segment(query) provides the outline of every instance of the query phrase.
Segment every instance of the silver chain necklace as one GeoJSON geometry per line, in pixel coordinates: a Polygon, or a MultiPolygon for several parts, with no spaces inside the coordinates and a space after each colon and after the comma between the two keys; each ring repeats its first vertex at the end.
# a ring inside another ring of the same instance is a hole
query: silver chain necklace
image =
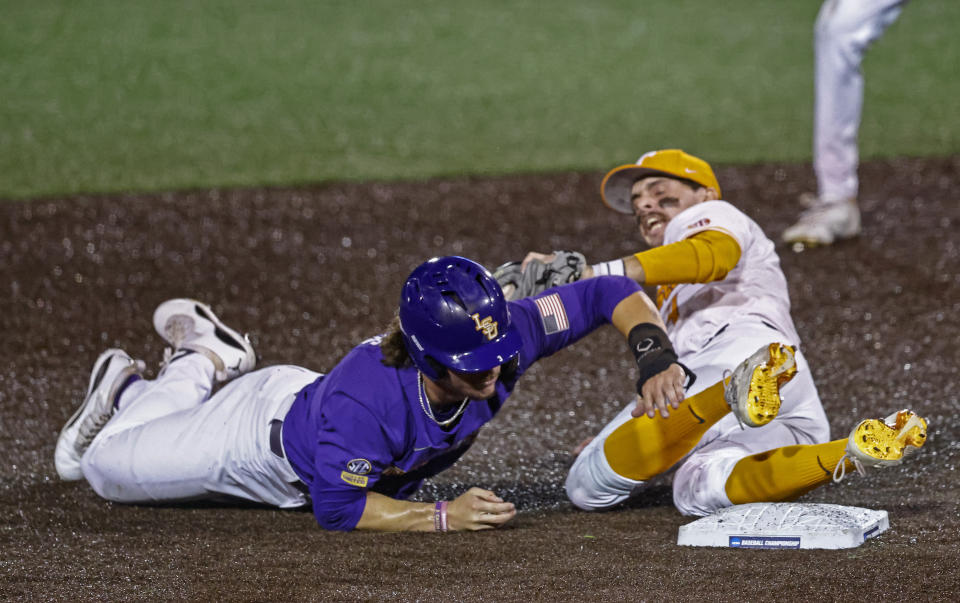
{"type": "Polygon", "coordinates": [[[430,405],[425,390],[423,373],[418,370],[418,398],[424,413],[440,427],[445,427],[456,421],[464,411],[469,401],[469,397],[464,398],[456,412],[449,418],[443,421],[437,420],[430,405]]]}

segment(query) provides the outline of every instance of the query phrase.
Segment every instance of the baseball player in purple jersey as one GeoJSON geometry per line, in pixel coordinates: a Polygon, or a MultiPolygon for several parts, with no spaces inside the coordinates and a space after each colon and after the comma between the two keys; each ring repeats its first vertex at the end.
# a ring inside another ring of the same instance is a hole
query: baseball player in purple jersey
{"type": "MultiPolygon", "coordinates": [[[[246,338],[220,321],[208,306],[194,300],[176,299],[161,303],[154,315],[155,329],[173,348],[155,381],[142,379],[143,363],[116,349],[106,351],[96,361],[84,402],[62,430],[55,451],[55,467],[63,480],[85,479],[100,496],[116,502],[137,503],[233,498],[290,508],[311,505],[320,526],[333,530],[477,530],[498,527],[515,516],[515,506],[488,490],[474,487],[450,502],[418,503],[405,500],[428,478],[451,466],[470,447],[481,427],[495,416],[530,365],[583,337],[603,324],[611,323],[633,342],[639,333],[663,333],[663,324],[652,303],[631,279],[610,275],[551,289],[536,297],[507,303],[497,282],[480,264],[453,256],[429,260],[415,269],[404,284],[398,316],[387,333],[359,344],[326,375],[296,366],[274,366],[254,371],[255,353],[246,338]],[[215,383],[227,383],[211,397],[215,383]]],[[[679,400],[686,375],[665,339],[634,354],[646,382],[638,384],[662,399],[679,400]]]]}

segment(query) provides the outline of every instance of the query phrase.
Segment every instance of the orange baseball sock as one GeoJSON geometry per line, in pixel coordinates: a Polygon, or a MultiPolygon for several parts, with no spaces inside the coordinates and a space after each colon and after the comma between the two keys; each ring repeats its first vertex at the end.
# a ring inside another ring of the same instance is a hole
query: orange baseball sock
{"type": "Polygon", "coordinates": [[[604,453],[612,469],[621,476],[636,480],[646,480],[667,470],[693,448],[708,429],[731,410],[724,398],[724,387],[722,381],[681,402],[678,409],[672,410],[668,419],[658,415],[653,418],[646,416],[629,420],[610,434],[604,442],[604,453]]]}
{"type": "MultiPolygon", "coordinates": [[[[725,484],[726,495],[734,505],[754,502],[776,502],[793,500],[815,488],[831,481],[835,467],[845,453],[847,439],[814,445],[796,445],[783,447],[745,457],[736,464],[725,484]]],[[[854,467],[851,461],[845,460],[847,471],[853,471],[854,467]]]]}

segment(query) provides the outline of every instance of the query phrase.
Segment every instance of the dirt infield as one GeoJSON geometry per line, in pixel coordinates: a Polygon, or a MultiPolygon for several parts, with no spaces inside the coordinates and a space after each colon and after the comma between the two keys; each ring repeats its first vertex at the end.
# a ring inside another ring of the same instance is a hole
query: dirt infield
{"type": "MultiPolygon", "coordinates": [[[[310,514],[244,506],[135,507],[104,503],[85,484],[58,482],[52,460],[55,437],[84,391],[93,361],[102,349],[119,345],[155,370],[163,349],[149,322],[154,307],[165,298],[188,295],[209,301],[227,323],[250,331],[263,365],[293,363],[324,371],[361,339],[379,331],[393,314],[401,282],[411,268],[430,255],[460,253],[492,266],[532,249],[580,248],[594,261],[625,255],[635,248],[631,224],[600,206],[597,190],[602,174],[569,174],[391,184],[335,184],[306,189],[220,190],[0,203],[0,312],[2,364],[0,375],[0,598],[10,600],[626,600],[957,599],[960,594],[960,417],[960,352],[960,158],[870,162],[861,167],[865,235],[856,240],[800,253],[780,249],[796,320],[836,437],[843,437],[858,420],[908,406],[930,418],[932,436],[923,453],[906,465],[819,489],[802,499],[887,509],[892,529],[859,548],[841,551],[752,551],[676,547],[677,528],[691,520],[673,510],[667,481],[622,509],[593,515],[572,510],[561,489],[572,446],[611,417],[631,392],[631,356],[611,328],[537,365],[520,383],[515,394],[459,464],[427,485],[421,497],[454,496],[472,484],[490,487],[520,506],[518,518],[502,530],[469,534],[324,533],[310,514]]],[[[812,187],[812,173],[806,164],[719,168],[725,197],[742,207],[770,233],[779,233],[795,214],[795,195],[812,187]]]]}

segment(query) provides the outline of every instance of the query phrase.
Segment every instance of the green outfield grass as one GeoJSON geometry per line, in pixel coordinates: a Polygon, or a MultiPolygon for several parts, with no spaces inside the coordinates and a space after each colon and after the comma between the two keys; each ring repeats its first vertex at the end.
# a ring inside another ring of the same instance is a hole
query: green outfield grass
{"type": "MultiPolygon", "coordinates": [[[[682,146],[720,163],[809,159],[812,98],[812,24],[821,0],[759,3],[755,0],[493,1],[305,1],[35,2],[0,0],[0,199],[88,192],[316,182],[333,179],[405,179],[464,173],[483,174],[573,169],[595,170],[631,160],[651,147],[682,146]]],[[[902,17],[868,55],[866,112],[861,135],[863,156],[940,155],[960,152],[960,35],[960,1],[924,0],[908,4],[902,17]]]]}

